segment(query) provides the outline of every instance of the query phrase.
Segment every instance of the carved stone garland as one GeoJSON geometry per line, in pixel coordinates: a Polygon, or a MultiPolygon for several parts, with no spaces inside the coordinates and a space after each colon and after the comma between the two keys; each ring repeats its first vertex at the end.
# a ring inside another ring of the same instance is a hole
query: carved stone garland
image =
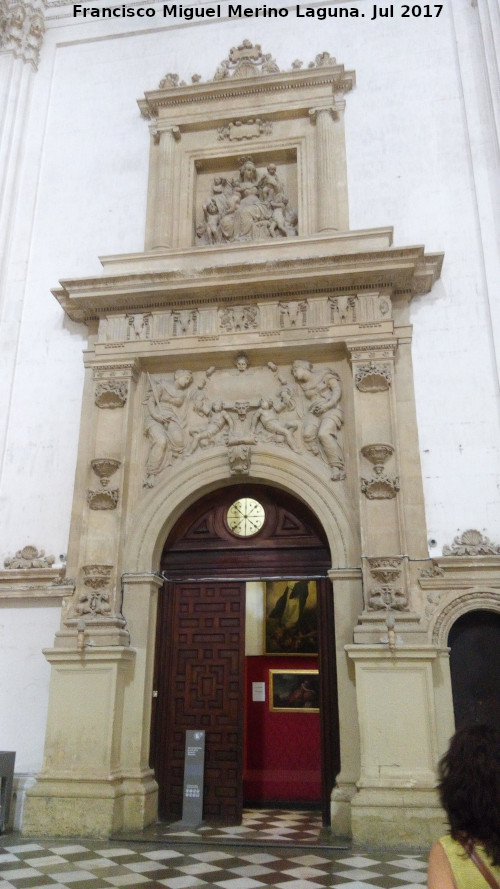
{"type": "Polygon", "coordinates": [[[145,405],[144,433],[148,441],[145,487],[155,486],[159,475],[179,459],[186,459],[199,450],[219,446],[227,449],[230,474],[249,474],[252,446],[263,442],[287,448],[297,454],[306,450],[328,466],[331,479],[337,481],[345,478],[342,436],[343,414],[341,403],[342,389],[339,375],[327,366],[315,366],[307,361],[295,360],[286,376],[271,361],[266,367],[250,368],[247,356],[241,353],[235,360],[236,369],[216,372],[211,368],[196,374],[186,369],[179,369],[172,374],[159,377],[149,377],[145,405]]]}

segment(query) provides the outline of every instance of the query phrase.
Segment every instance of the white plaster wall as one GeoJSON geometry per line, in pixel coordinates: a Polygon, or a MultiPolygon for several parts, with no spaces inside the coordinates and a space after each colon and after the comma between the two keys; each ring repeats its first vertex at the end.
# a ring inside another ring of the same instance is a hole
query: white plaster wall
{"type": "MultiPolygon", "coordinates": [[[[436,554],[460,530],[476,526],[500,542],[498,385],[480,226],[482,220],[471,157],[486,178],[493,172],[495,157],[488,144],[475,145],[471,155],[469,110],[473,101],[488,114],[474,43],[477,9],[469,3],[454,20],[448,3],[438,19],[400,19],[370,21],[372,2],[362,0],[348,5],[365,12],[365,19],[297,20],[292,12],[287,19],[246,19],[169,27],[162,18],[91,21],[71,18],[71,7],[50,7],[40,69],[32,76],[10,232],[8,268],[3,272],[4,296],[1,337],[5,344],[6,376],[2,416],[6,431],[0,478],[0,534],[2,559],[29,542],[59,556],[67,547],[80,412],[85,329],[66,320],[49,290],[62,278],[99,274],[98,256],[143,249],[149,141],[148,123],[140,117],[136,101],[170,70],[189,82],[192,72],[209,79],[230,48],[246,38],[261,44],[286,70],[297,57],[307,63],[325,48],[357,76],[357,87],[347,96],[346,127],[351,229],[394,225],[396,246],[423,242],[428,252],[445,251],[443,277],[430,294],[413,302],[415,379],[429,536],[437,540],[436,554]],[[478,83],[463,85],[463,70],[478,74],[478,83]]],[[[23,665],[28,610],[2,608],[1,616],[17,646],[0,647],[6,676],[21,675],[39,659],[37,706],[29,710],[31,682],[20,680],[14,701],[7,687],[0,711],[11,713],[5,747],[26,743],[19,767],[28,771],[41,763],[48,671],[38,650],[51,643],[58,621],[58,608],[36,607],[29,637],[30,656],[23,665]],[[15,732],[19,712],[30,712],[31,737],[19,739],[15,732]]]]}
{"type": "Polygon", "coordinates": [[[59,605],[45,606],[21,605],[15,608],[6,607],[3,603],[0,607],[0,673],[2,677],[0,697],[0,749],[16,752],[15,773],[33,774],[40,769],[48,702],[48,688],[50,668],[42,653],[42,648],[52,646],[54,634],[59,625],[60,613],[59,605]]]}

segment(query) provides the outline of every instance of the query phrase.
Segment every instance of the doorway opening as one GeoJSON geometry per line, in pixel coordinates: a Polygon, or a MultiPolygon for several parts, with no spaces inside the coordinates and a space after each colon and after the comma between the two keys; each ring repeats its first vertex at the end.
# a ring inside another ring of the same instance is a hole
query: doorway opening
{"type": "Polygon", "coordinates": [[[458,618],[451,628],[448,639],[450,650],[450,667],[456,728],[471,724],[487,723],[500,730],[500,613],[484,610],[475,610],[467,613],[458,618]]]}
{"type": "Polygon", "coordinates": [[[324,531],[308,506],[279,489],[249,483],[225,487],[200,499],[180,517],[166,541],[160,565],[165,582],[159,596],[150,759],[159,785],[159,817],[168,821],[180,818],[182,807],[185,732],[189,729],[205,730],[204,818],[215,823],[240,824],[244,805],[297,807],[306,804],[321,808],[323,824],[329,824],[331,791],[340,768],[340,757],[333,593],[326,573],[332,562],[324,531]]]}

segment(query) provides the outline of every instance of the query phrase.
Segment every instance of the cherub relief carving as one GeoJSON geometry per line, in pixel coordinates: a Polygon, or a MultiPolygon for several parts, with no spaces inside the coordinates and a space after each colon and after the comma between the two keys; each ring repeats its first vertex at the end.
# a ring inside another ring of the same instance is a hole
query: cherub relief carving
{"type": "Polygon", "coordinates": [[[201,208],[203,220],[197,227],[197,244],[202,245],[213,245],[228,242],[236,242],[287,237],[297,235],[297,213],[289,207],[289,199],[274,163],[269,163],[265,172],[260,175],[251,157],[242,160],[238,178],[228,179],[222,176],[214,177],[211,194],[201,208]]]}
{"type": "Polygon", "coordinates": [[[309,361],[296,360],[289,370],[280,369],[270,361],[267,366],[250,367],[247,354],[239,353],[235,358],[235,367],[216,371],[212,368],[196,374],[186,369],[178,369],[172,374],[151,378],[148,374],[148,388],[145,406],[144,433],[148,441],[145,487],[155,486],[159,475],[178,459],[187,459],[199,451],[215,447],[227,448],[231,473],[249,472],[252,446],[262,443],[288,448],[297,454],[307,450],[328,465],[331,479],[337,481],[345,478],[342,438],[343,413],[340,404],[342,393],[340,378],[331,368],[312,365],[309,361]]]}

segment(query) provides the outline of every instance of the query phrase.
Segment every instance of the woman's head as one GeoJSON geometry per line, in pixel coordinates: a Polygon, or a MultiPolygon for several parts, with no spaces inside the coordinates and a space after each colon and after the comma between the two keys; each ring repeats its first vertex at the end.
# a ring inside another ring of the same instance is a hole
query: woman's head
{"type": "Polygon", "coordinates": [[[442,758],[439,765],[439,782],[438,786],[442,805],[448,816],[452,836],[456,839],[464,837],[480,840],[496,863],[500,863],[500,732],[489,725],[471,725],[459,729],[451,740],[448,752],[442,758]]]}

